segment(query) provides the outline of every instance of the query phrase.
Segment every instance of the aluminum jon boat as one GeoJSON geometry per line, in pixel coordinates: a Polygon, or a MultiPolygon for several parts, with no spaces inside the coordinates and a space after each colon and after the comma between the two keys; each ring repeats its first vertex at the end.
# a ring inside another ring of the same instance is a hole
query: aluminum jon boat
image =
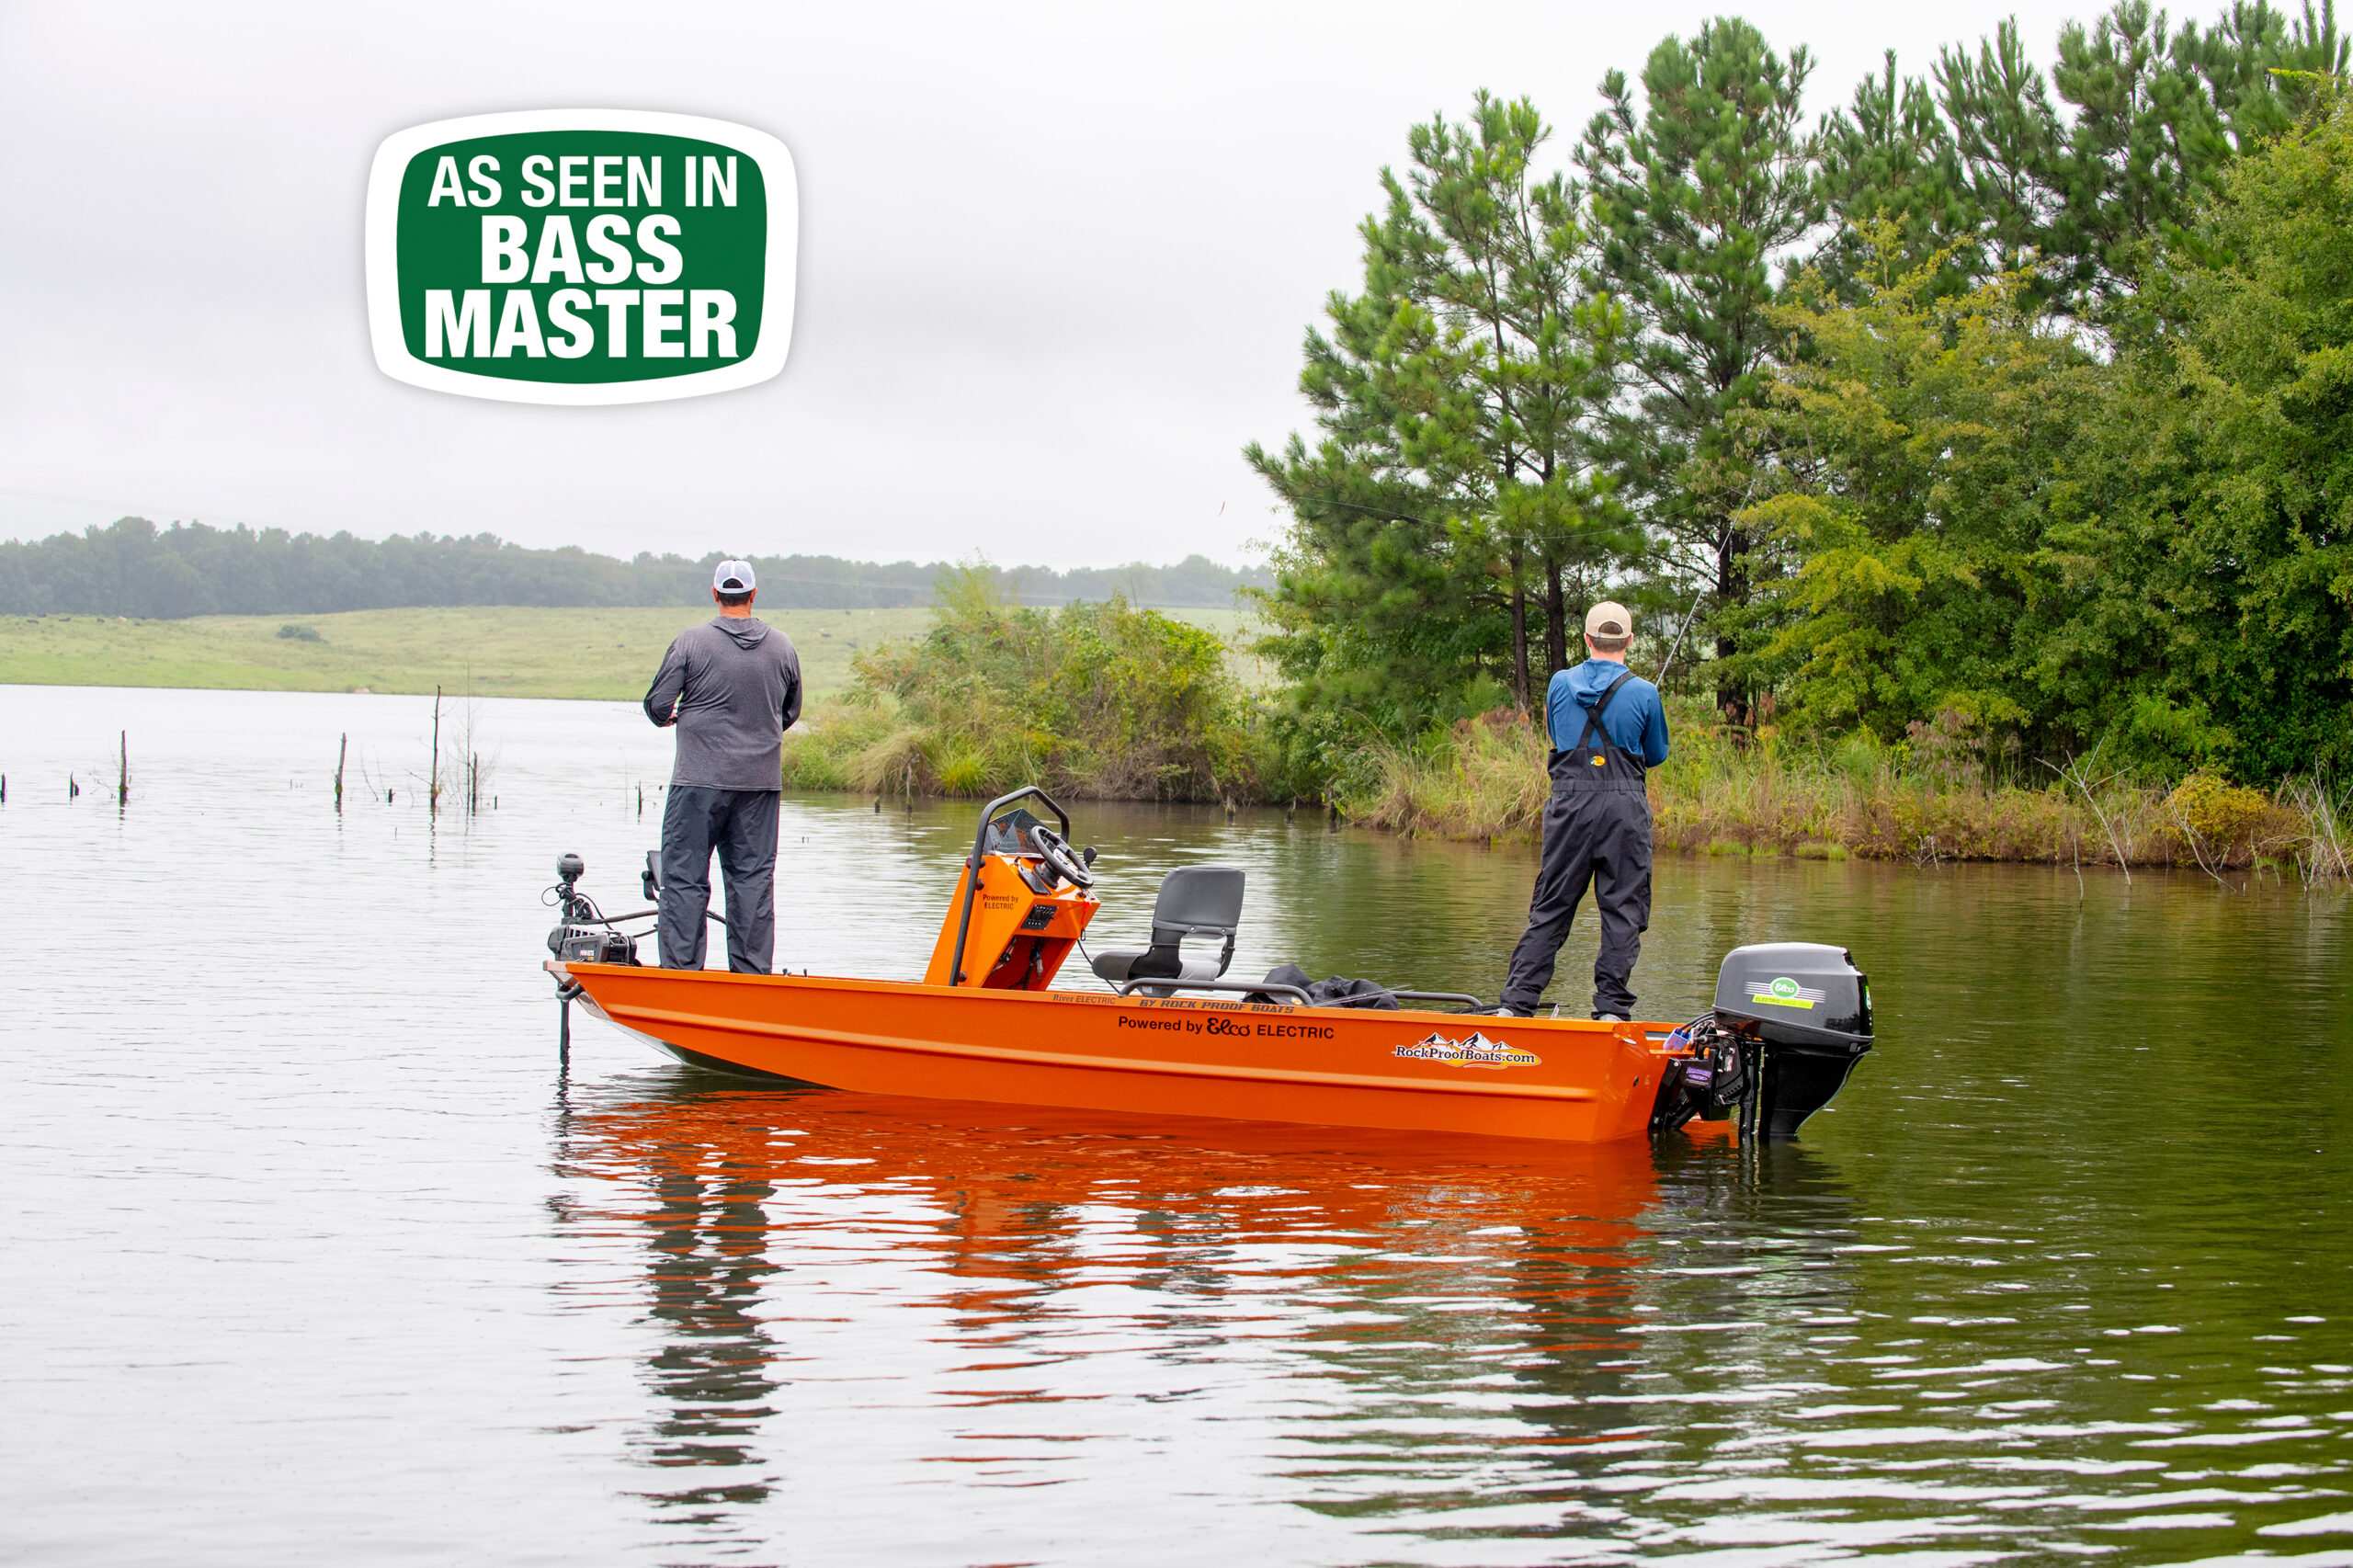
{"type": "MultiPolygon", "coordinates": [[[[1670,1132],[1693,1118],[1733,1122],[1745,1134],[1785,1137],[1836,1094],[1871,1041],[1868,983],[1841,948],[1787,942],[1736,949],[1724,962],[1714,1010],[1691,1023],[1503,1017],[1473,996],[1372,986],[1337,1005],[1318,1005],[1302,984],[1227,979],[1245,881],[1239,867],[1189,866],[1171,872],[1156,900],[1150,947],[1094,956],[1100,990],[1056,989],[1053,980],[1096,912],[1091,851],[1072,848],[1068,813],[1034,786],[986,807],[922,982],[645,968],[625,925],[654,911],[607,917],[577,886],[584,869],[574,855],[559,861],[560,923],[549,937],[568,1046],[572,1004],[694,1066],[854,1091],[941,1099],[1593,1142],[1670,1132]],[[1060,821],[1057,831],[1019,805],[1032,796],[1060,821]],[[1187,950],[1188,941],[1221,944],[1214,959],[1187,950]]],[[[646,892],[659,896],[649,856],[646,892]]]]}

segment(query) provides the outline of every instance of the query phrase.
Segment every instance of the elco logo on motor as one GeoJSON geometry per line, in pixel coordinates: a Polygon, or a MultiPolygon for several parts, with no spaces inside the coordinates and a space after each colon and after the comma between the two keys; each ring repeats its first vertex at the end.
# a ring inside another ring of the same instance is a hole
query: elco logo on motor
{"type": "Polygon", "coordinates": [[[691,117],[631,111],[534,111],[439,121],[399,132],[381,144],[370,177],[366,237],[370,330],[380,368],[397,380],[438,391],[512,401],[593,405],[674,398],[751,385],[780,371],[790,345],[797,235],[797,188],[790,153],[774,137],[740,126],[691,117]]]}

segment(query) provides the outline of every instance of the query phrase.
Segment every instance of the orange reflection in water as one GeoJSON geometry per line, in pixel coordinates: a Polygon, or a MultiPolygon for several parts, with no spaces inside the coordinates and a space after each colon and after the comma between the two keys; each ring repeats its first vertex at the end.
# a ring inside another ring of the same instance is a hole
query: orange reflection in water
{"type": "MultiPolygon", "coordinates": [[[[1628,1350],[1630,1272],[1645,1261],[1641,1213],[1658,1195],[1651,1152],[1643,1142],[1598,1146],[1055,1110],[753,1087],[685,1073],[654,1083],[606,1083],[561,1126],[562,1170],[581,1178],[565,1221],[635,1256],[659,1332],[645,1362],[659,1416],[636,1440],[646,1463],[699,1471],[650,1494],[665,1517],[725,1537],[731,1510],[794,1490],[790,1453],[812,1442],[861,1449],[874,1475],[949,1465],[955,1485],[1043,1485],[1074,1462],[1118,1466],[1116,1444],[1169,1401],[1216,1422],[1259,1417],[1276,1384],[1284,1406],[1425,1398],[1493,1369],[1606,1365],[1628,1350]]],[[[1548,1425],[1501,1441],[1541,1446],[1586,1439],[1548,1425]]]]}

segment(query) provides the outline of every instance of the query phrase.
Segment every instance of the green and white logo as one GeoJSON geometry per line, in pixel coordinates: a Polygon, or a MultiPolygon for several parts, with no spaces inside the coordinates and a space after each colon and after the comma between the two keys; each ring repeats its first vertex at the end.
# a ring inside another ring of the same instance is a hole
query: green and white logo
{"type": "Polygon", "coordinates": [[[397,381],[461,395],[543,403],[605,404],[693,396],[751,385],[779,374],[790,346],[797,239],[797,187],[790,153],[774,136],[722,121],[653,112],[587,110],[495,114],[424,124],[389,137],[377,151],[368,195],[366,244],[370,330],[379,368],[397,381]]]}
{"type": "Polygon", "coordinates": [[[1827,991],[1804,986],[1792,978],[1784,976],[1767,982],[1749,982],[1745,984],[1745,993],[1756,1003],[1809,1010],[1827,999],[1827,991]]]}

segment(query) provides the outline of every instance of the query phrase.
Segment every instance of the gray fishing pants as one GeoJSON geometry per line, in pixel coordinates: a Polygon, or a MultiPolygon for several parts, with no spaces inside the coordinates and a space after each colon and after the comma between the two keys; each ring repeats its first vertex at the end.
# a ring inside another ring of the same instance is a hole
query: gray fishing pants
{"type": "Polygon", "coordinates": [[[1636,996],[1627,988],[1651,909],[1652,827],[1647,801],[1642,794],[1572,790],[1553,791],[1543,817],[1541,858],[1531,900],[1528,927],[1516,948],[1501,1001],[1518,1012],[1532,1015],[1554,971],[1559,949],[1571,930],[1579,903],[1589,885],[1594,892],[1600,924],[1600,942],[1594,971],[1593,1011],[1631,1017],[1636,996]]]}
{"type": "Polygon", "coordinates": [[[780,790],[740,790],[674,784],[669,788],[663,823],[658,940],[661,967],[675,969],[703,968],[711,857],[715,847],[726,885],[728,969],[738,973],[770,973],[774,956],[774,872],[779,836],[780,790]]]}

